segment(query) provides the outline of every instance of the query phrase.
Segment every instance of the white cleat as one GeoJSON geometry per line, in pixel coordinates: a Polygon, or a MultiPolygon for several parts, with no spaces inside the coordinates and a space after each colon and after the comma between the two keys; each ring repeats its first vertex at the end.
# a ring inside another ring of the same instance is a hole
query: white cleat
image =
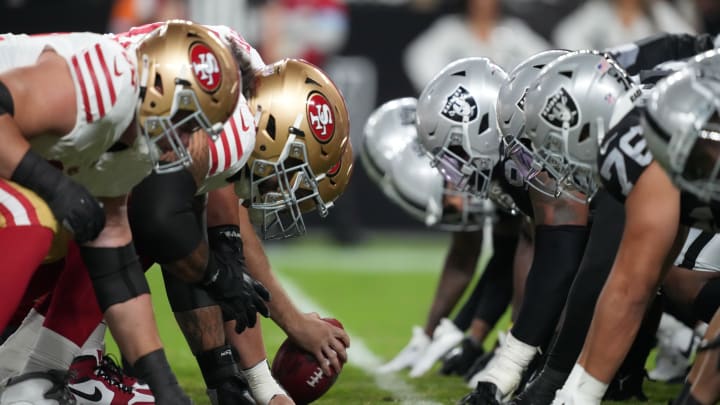
{"type": "Polygon", "coordinates": [[[68,372],[58,370],[52,370],[45,372],[32,372],[11,378],[0,396],[0,405],[76,405],[75,399],[68,389],[66,377],[68,372]]]}
{"type": "Polygon", "coordinates": [[[401,351],[397,356],[387,363],[378,368],[378,373],[387,373],[396,372],[413,366],[423,354],[430,344],[430,339],[421,327],[415,325],[412,332],[412,337],[410,341],[401,351]]]}
{"type": "Polygon", "coordinates": [[[433,333],[433,338],[431,342],[420,358],[413,365],[409,375],[413,378],[420,377],[429,371],[436,362],[461,342],[464,336],[463,332],[449,319],[443,317],[433,333]]]}
{"type": "Polygon", "coordinates": [[[679,383],[684,380],[690,363],[690,359],[701,339],[696,335],[692,329],[681,323],[670,315],[664,314],[659,328],[657,333],[658,345],[655,368],[648,372],[648,377],[654,381],[679,383]]]}

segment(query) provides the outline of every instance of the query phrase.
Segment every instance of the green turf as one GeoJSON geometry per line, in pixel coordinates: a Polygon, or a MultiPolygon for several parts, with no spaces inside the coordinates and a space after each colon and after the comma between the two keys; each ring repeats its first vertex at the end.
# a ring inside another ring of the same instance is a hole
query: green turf
{"type": "MultiPolygon", "coordinates": [[[[307,238],[298,242],[274,243],[268,247],[268,253],[277,273],[339,319],[351,333],[351,338],[362,340],[373,353],[384,361],[396,354],[408,342],[412,325],[423,325],[433,295],[448,240],[446,234],[439,237],[409,237],[405,235],[393,235],[388,237],[372,238],[359,247],[345,248],[339,247],[321,238],[307,238]]],[[[159,271],[153,270],[149,275],[159,327],[168,357],[182,385],[199,405],[209,405],[199,371],[169,309],[159,271]]],[[[347,366],[330,392],[316,403],[321,404],[380,404],[401,402],[389,393],[378,388],[375,378],[352,366],[347,366]]],[[[444,404],[453,404],[469,390],[459,378],[441,377],[434,371],[424,377],[410,380],[405,373],[399,373],[400,378],[412,387],[421,398],[444,404]]],[[[645,404],[667,404],[680,387],[646,382],[646,392],[652,399],[645,404]]],[[[268,352],[272,355],[285,337],[281,330],[268,320],[263,320],[263,329],[268,352]]],[[[109,338],[108,348],[112,352],[118,352],[115,346],[109,338]]],[[[499,327],[507,327],[507,315],[499,327]]]]}

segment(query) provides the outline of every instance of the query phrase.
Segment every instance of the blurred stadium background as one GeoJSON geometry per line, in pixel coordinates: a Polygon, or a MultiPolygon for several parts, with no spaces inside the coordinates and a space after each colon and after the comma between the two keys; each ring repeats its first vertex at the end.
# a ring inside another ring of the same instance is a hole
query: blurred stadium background
{"type": "MultiPolygon", "coordinates": [[[[354,338],[350,364],[328,395],[318,402],[323,404],[432,403],[453,403],[469,390],[460,379],[430,375],[413,381],[402,376],[382,380],[362,371],[392,357],[408,341],[411,326],[424,322],[450,235],[428,230],[398,209],[371,183],[358,161],[350,187],[326,220],[310,218],[309,235],[298,240],[269,243],[267,252],[274,267],[304,309],[321,311],[323,316],[334,316],[341,320],[354,338]]],[[[356,151],[366,116],[378,105],[398,97],[417,96],[418,90],[413,86],[403,66],[403,52],[410,42],[448,13],[465,13],[467,1],[455,0],[134,0],[0,0],[0,32],[31,33],[78,31],[110,32],[158,19],[181,17],[204,23],[222,23],[234,27],[262,52],[266,62],[289,56],[301,56],[324,67],[344,91],[351,112],[352,136],[356,151]],[[305,6],[309,11],[298,20],[285,20],[295,38],[306,38],[307,43],[282,43],[275,13],[272,18],[261,18],[267,10],[286,13],[305,6]]],[[[168,308],[158,270],[149,272],[160,326],[173,367],[198,404],[208,403],[197,368],[168,308]]],[[[504,15],[517,17],[553,47],[553,28],[569,14],[589,2],[581,0],[501,0],[504,15]]],[[[637,0],[647,5],[657,2],[672,7],[695,32],[720,33],[720,0],[637,0]]],[[[272,356],[285,336],[270,322],[263,322],[268,353],[272,356]]],[[[666,404],[678,387],[650,384],[651,404],[666,404]]],[[[651,18],[651,28],[659,30],[657,22],[651,18]]],[[[433,58],[432,50],[428,50],[427,58],[433,58]]],[[[624,2],[620,0],[599,0],[606,2],[624,2]]]]}

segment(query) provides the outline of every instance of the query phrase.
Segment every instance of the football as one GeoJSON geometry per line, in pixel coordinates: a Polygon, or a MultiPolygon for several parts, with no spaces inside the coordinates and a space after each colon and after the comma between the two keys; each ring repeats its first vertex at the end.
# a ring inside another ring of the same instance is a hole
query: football
{"type": "MultiPolygon", "coordinates": [[[[281,345],[272,363],[272,375],[298,405],[308,404],[318,399],[330,389],[339,375],[334,370],[332,375],[328,376],[324,374],[317,360],[313,354],[301,348],[287,338],[281,345]]],[[[329,318],[323,318],[323,320],[344,329],[341,323],[335,319],[329,318]]]]}

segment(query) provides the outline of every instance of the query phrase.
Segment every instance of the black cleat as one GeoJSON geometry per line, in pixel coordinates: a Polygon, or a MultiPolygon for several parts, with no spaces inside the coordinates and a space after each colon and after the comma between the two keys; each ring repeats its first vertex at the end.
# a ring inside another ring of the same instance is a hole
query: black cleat
{"type": "Polygon", "coordinates": [[[466,337],[461,342],[461,346],[449,352],[447,356],[443,360],[440,373],[444,375],[465,375],[477,359],[481,357],[484,353],[482,346],[476,345],[470,338],[466,337]]]}
{"type": "Polygon", "coordinates": [[[473,376],[484,369],[487,365],[494,355],[494,350],[485,353],[476,359],[475,361],[465,374],[464,377],[465,381],[469,381],[473,376]]]}
{"type": "Polygon", "coordinates": [[[248,383],[242,375],[237,375],[232,378],[225,381],[217,387],[206,391],[212,405],[256,405],[256,402],[250,392],[248,383]]]}
{"type": "Polygon", "coordinates": [[[502,395],[495,384],[485,381],[480,381],[474,390],[459,401],[457,405],[500,405],[502,400],[502,395]]]}
{"type": "Polygon", "coordinates": [[[614,401],[622,401],[634,399],[636,401],[646,402],[649,398],[644,394],[643,387],[643,383],[646,376],[646,371],[644,369],[630,373],[624,373],[618,372],[608,387],[603,400],[614,401]]]}
{"type": "Polygon", "coordinates": [[[540,372],[538,376],[529,383],[522,392],[509,402],[509,405],[550,405],[554,399],[556,391],[561,389],[569,374],[546,368],[540,372]]]}

